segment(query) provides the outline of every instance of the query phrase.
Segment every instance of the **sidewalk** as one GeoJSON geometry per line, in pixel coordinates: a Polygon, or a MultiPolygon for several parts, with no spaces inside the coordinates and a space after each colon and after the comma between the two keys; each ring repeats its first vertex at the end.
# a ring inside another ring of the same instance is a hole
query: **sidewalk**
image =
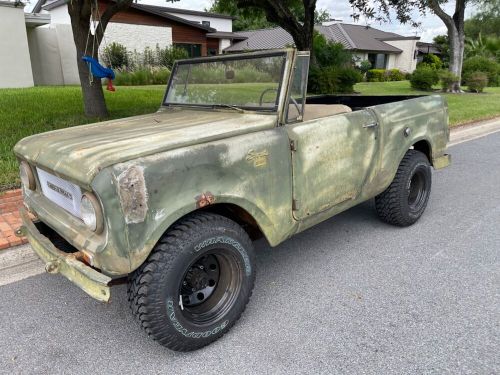
{"type": "MultiPolygon", "coordinates": [[[[28,243],[26,239],[16,237],[14,233],[21,225],[21,220],[18,210],[22,205],[22,194],[20,189],[0,193],[0,250],[28,243]]],[[[491,120],[483,121],[451,129],[450,140],[448,146],[452,146],[460,143],[482,137],[492,133],[500,131],[500,118],[496,118],[491,120]]]]}
{"type": "Polygon", "coordinates": [[[22,194],[20,189],[16,189],[4,193],[0,193],[0,250],[27,243],[26,239],[21,239],[15,235],[15,231],[21,225],[21,221],[18,209],[22,206],[22,194]]]}

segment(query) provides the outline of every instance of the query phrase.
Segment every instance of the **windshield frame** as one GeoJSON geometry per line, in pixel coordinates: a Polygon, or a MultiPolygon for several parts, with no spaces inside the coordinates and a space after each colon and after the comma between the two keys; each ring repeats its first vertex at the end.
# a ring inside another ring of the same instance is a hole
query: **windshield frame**
{"type": "Polygon", "coordinates": [[[182,107],[208,109],[223,109],[226,104],[230,106],[241,108],[242,110],[269,113],[278,113],[282,105],[283,98],[286,94],[283,89],[285,88],[288,81],[287,69],[289,65],[290,53],[290,49],[281,49],[279,50],[262,51],[238,54],[230,54],[179,60],[174,63],[170,76],[162,103],[163,106],[170,107],[182,107]],[[273,107],[245,106],[235,105],[231,103],[215,104],[186,103],[168,102],[167,98],[172,87],[173,78],[177,72],[178,67],[183,65],[200,64],[209,62],[224,61],[246,60],[270,57],[280,57],[280,55],[283,59],[280,76],[280,80],[277,89],[276,100],[273,107]]]}

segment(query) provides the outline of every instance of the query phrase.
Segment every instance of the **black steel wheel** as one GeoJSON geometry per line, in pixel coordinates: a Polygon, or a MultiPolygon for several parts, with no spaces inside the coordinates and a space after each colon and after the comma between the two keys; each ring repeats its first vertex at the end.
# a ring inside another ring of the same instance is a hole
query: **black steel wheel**
{"type": "Polygon", "coordinates": [[[253,246],[246,232],[234,222],[222,216],[206,213],[198,213],[184,219],[178,223],[162,237],[145,263],[129,277],[128,297],[132,311],[148,334],[163,345],[176,351],[188,351],[200,348],[216,340],[226,333],[238,319],[248,303],[253,288],[255,277],[253,246]]]}
{"type": "Polygon", "coordinates": [[[430,163],[426,156],[421,152],[414,150],[409,150],[405,155],[398,168],[395,178],[386,190],[375,198],[375,204],[378,215],[382,221],[399,226],[408,226],[414,224],[422,215],[427,205],[430,196],[432,179],[430,163]]]}

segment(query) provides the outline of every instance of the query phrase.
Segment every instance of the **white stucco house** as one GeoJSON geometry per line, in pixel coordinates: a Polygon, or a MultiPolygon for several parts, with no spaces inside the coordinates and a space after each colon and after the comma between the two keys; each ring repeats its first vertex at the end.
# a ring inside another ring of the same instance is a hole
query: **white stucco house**
{"type": "MultiPolygon", "coordinates": [[[[79,84],[79,79],[76,61],[76,53],[68,10],[69,0],[38,0],[31,13],[24,13],[24,3],[0,0],[0,45],[3,51],[11,51],[5,58],[0,59],[0,87],[27,87],[35,85],[60,85],[79,84]]],[[[147,46],[154,49],[157,45],[162,48],[172,46],[183,48],[193,57],[219,54],[230,45],[235,36],[232,32],[233,17],[214,13],[138,4],[133,3],[127,10],[117,13],[108,24],[105,34],[105,40],[107,44],[114,42],[122,44],[131,52],[136,51],[141,54],[147,46]]],[[[99,10],[103,12],[111,0],[98,0],[99,10]]]]}

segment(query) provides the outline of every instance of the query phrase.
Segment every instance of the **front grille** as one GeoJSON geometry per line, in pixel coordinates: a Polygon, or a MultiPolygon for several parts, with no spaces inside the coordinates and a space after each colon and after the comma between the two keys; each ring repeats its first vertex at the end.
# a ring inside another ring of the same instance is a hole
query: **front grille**
{"type": "Polygon", "coordinates": [[[37,168],[37,172],[43,194],[47,198],[65,210],[77,217],[81,218],[80,207],[82,194],[79,186],[47,172],[41,169],[37,168]]]}

